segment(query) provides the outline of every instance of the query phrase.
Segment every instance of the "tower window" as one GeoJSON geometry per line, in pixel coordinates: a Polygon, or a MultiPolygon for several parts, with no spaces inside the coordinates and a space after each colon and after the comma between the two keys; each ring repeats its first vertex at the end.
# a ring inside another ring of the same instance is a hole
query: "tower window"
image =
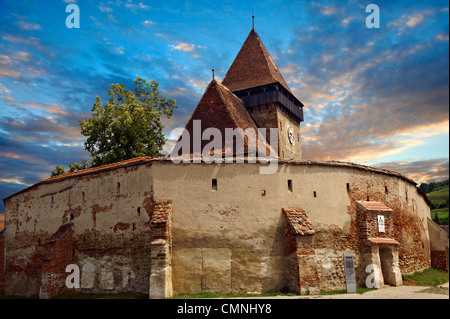
{"type": "Polygon", "coordinates": [[[292,180],[288,179],[287,184],[288,182],[288,188],[289,192],[292,192],[293,190],[292,184],[292,180]]]}
{"type": "Polygon", "coordinates": [[[213,191],[217,191],[217,179],[212,179],[212,189],[213,191]]]}

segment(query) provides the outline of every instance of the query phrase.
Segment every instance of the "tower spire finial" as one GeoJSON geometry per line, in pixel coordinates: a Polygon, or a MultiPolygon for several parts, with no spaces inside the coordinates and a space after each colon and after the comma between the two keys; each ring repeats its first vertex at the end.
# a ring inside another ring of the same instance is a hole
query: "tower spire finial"
{"type": "Polygon", "coordinates": [[[252,9],[252,28],[254,31],[254,9],[252,9]]]}
{"type": "Polygon", "coordinates": [[[213,81],[215,79],[214,72],[214,67],[212,67],[212,75],[213,81]]]}

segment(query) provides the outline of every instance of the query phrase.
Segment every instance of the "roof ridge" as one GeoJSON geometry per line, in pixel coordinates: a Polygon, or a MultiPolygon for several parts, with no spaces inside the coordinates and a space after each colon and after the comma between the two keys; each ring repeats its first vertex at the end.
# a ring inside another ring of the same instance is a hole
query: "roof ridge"
{"type": "Polygon", "coordinates": [[[259,36],[259,34],[254,30],[253,30],[258,40],[258,43],[262,51],[269,72],[274,79],[274,80],[278,82],[290,92],[292,93],[284,78],[273,60],[273,59],[259,36]],[[284,84],[277,80],[277,76],[281,76],[281,79],[285,82],[284,84]],[[271,69],[269,64],[272,64],[274,68],[273,70],[271,69]]]}

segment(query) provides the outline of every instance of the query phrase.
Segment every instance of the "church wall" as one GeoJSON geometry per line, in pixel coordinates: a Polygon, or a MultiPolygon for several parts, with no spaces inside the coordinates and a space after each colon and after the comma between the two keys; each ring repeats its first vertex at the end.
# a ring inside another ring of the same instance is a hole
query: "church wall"
{"type": "MultiPolygon", "coordinates": [[[[218,165],[199,164],[187,166],[183,164],[173,165],[168,162],[159,162],[154,176],[155,196],[159,198],[171,198],[173,202],[172,234],[173,238],[173,256],[172,261],[174,294],[195,292],[203,290],[226,292],[283,290],[289,287],[289,260],[285,253],[285,232],[281,207],[301,207],[308,213],[308,217],[316,232],[312,239],[320,280],[320,289],[345,289],[343,253],[354,253],[357,268],[359,251],[356,224],[356,200],[380,201],[394,209],[394,225],[396,238],[401,244],[399,251],[401,272],[405,273],[429,267],[429,245],[425,215],[429,214],[428,207],[413,185],[397,177],[354,168],[311,165],[297,165],[279,164],[277,175],[259,175],[259,165],[246,164],[218,165]],[[217,179],[217,190],[212,189],[212,179],[217,179]],[[292,193],[288,188],[288,179],[292,179],[292,193]]],[[[360,284],[366,278],[358,278],[360,284]]]]}
{"type": "MultiPolygon", "coordinates": [[[[286,229],[282,208],[297,207],[306,211],[315,233],[308,242],[308,265],[316,265],[321,290],[345,289],[343,253],[355,254],[355,266],[359,266],[359,247],[356,219],[356,200],[380,201],[392,209],[395,239],[399,242],[399,264],[402,274],[429,267],[430,259],[427,222],[429,208],[413,184],[399,177],[344,165],[292,164],[279,162],[277,175],[259,175],[259,164],[175,164],[166,160],[58,181],[35,186],[6,200],[7,228],[4,232],[7,245],[6,260],[5,294],[39,295],[42,261],[45,251],[43,243],[65,222],[73,222],[74,262],[80,266],[82,290],[93,292],[130,291],[148,293],[150,269],[150,217],[153,211],[153,200],[172,200],[171,222],[172,242],[172,282],[174,294],[198,292],[204,290],[218,292],[243,292],[281,291],[289,289],[293,256],[287,252],[286,229]]],[[[364,278],[359,275],[358,282],[363,284],[364,278]]]]}
{"type": "Polygon", "coordinates": [[[36,186],[5,201],[8,227],[5,231],[7,244],[5,290],[5,295],[38,295],[41,282],[42,261],[45,256],[45,242],[64,222],[73,222],[74,262],[81,268],[81,285],[85,290],[95,292],[124,291],[129,290],[139,292],[148,293],[149,258],[150,254],[148,245],[150,234],[148,220],[151,212],[152,184],[151,167],[143,165],[88,175],[36,186]]]}

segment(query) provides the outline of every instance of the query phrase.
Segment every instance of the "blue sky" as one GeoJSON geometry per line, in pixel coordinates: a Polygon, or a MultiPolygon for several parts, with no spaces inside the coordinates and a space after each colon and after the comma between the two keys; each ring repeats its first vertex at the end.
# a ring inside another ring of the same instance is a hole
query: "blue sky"
{"type": "Polygon", "coordinates": [[[167,136],[174,127],[183,127],[211,79],[211,67],[215,68],[216,79],[223,78],[251,29],[251,12],[255,10],[255,28],[294,94],[305,104],[305,120],[301,126],[304,158],[308,159],[348,161],[396,170],[418,182],[440,181],[449,177],[449,16],[448,1],[215,1],[138,1],[134,0],[96,1],[69,0],[35,1],[1,0],[0,9],[0,197],[5,197],[48,177],[56,165],[66,166],[89,156],[83,147],[84,140],[77,123],[88,116],[97,95],[106,101],[109,83],[122,83],[131,89],[137,76],[158,81],[163,94],[176,99],[178,107],[172,119],[164,121],[167,136]],[[365,26],[366,6],[372,2],[380,7],[380,29],[370,29],[365,26]],[[80,8],[80,29],[67,29],[65,6],[75,2],[80,8]]]}

